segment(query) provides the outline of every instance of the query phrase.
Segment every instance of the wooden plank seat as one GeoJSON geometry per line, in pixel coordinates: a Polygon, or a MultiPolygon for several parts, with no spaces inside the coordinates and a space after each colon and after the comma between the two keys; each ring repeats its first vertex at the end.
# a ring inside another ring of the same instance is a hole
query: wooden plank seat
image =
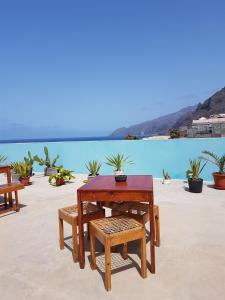
{"type": "MultiPolygon", "coordinates": [[[[59,236],[60,250],[64,249],[64,231],[63,220],[72,226],[72,230],[73,252],[73,258],[74,262],[78,262],[78,244],[77,235],[78,219],[78,209],[77,205],[68,206],[68,207],[61,208],[58,210],[59,226],[59,236]]],[[[89,237],[89,222],[96,219],[105,217],[105,211],[103,208],[91,203],[84,203],[83,206],[83,223],[87,223],[88,229],[88,239],[89,237]]]]}
{"type": "Polygon", "coordinates": [[[12,183],[11,180],[11,175],[10,166],[0,166],[0,173],[5,173],[7,177],[7,183],[5,184],[0,185],[0,195],[3,194],[4,196],[4,202],[3,206],[1,203],[0,208],[0,214],[6,213],[13,210],[17,212],[19,211],[19,205],[18,194],[18,190],[20,190],[24,189],[24,185],[19,183],[12,183]],[[12,196],[13,192],[15,195],[15,202],[13,202],[12,196]]]}
{"type": "Polygon", "coordinates": [[[145,226],[134,219],[123,216],[119,216],[115,217],[111,217],[95,220],[90,222],[90,240],[91,262],[91,267],[94,271],[96,268],[95,243],[95,239],[98,239],[100,243],[104,244],[105,252],[105,286],[107,291],[111,290],[111,247],[121,244],[136,240],[140,240],[141,266],[141,275],[144,279],[147,277],[146,256],[146,237],[145,226]]]}
{"type": "MultiPolygon", "coordinates": [[[[106,202],[105,201],[104,206],[112,209],[112,216],[114,216],[122,214],[135,219],[144,225],[145,224],[150,221],[149,220],[148,204],[144,203],[136,202],[123,202],[119,203],[111,202],[106,202]]],[[[153,208],[154,214],[155,238],[155,244],[158,248],[160,245],[160,225],[159,208],[156,204],[153,208]]]]}

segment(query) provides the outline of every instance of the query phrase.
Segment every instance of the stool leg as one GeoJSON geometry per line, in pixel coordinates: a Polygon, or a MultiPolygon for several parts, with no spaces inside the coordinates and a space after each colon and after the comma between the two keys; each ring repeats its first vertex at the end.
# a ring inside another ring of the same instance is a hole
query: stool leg
{"type": "Polygon", "coordinates": [[[160,221],[159,214],[159,210],[157,207],[157,212],[155,216],[154,215],[155,221],[155,229],[156,237],[155,244],[158,248],[160,245],[160,221]]]}
{"type": "Polygon", "coordinates": [[[74,222],[72,224],[72,232],[73,248],[73,258],[74,262],[77,262],[78,260],[78,249],[77,234],[77,222],[75,219],[74,222]]]}
{"type": "Polygon", "coordinates": [[[147,277],[147,273],[146,256],[146,237],[144,233],[144,237],[140,240],[141,256],[141,275],[144,279],[145,278],[147,277]]]}
{"type": "Polygon", "coordinates": [[[91,266],[92,270],[95,270],[96,268],[96,263],[95,248],[95,237],[93,233],[93,231],[91,225],[90,226],[90,246],[91,262],[91,266]]]}
{"type": "Polygon", "coordinates": [[[59,218],[59,238],[60,248],[61,250],[64,249],[64,234],[63,223],[63,219],[59,218]]]}
{"type": "Polygon", "coordinates": [[[109,291],[111,290],[111,254],[110,243],[107,239],[105,246],[105,282],[106,290],[109,291]]]}
{"type": "Polygon", "coordinates": [[[122,252],[122,256],[124,260],[128,258],[128,243],[124,243],[123,246],[122,252]]]}
{"type": "Polygon", "coordinates": [[[87,226],[87,240],[90,240],[90,226],[88,221],[87,226]]]}

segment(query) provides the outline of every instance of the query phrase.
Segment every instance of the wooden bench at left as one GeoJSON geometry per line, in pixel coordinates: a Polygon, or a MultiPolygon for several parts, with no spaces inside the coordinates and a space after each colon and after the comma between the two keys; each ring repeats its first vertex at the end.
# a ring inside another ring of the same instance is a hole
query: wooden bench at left
{"type": "Polygon", "coordinates": [[[24,189],[24,185],[23,185],[19,183],[12,183],[11,176],[10,166],[0,166],[0,173],[5,173],[7,177],[7,183],[5,184],[0,185],[0,195],[4,195],[4,204],[0,204],[0,214],[6,213],[11,211],[15,211],[18,212],[19,210],[18,190],[20,190],[24,189]],[[12,196],[14,192],[15,197],[15,201],[13,201],[13,197],[12,196]]]}

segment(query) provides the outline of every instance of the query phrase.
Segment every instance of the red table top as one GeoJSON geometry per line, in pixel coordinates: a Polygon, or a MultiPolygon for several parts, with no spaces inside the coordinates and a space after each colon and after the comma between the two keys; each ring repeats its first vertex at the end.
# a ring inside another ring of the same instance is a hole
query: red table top
{"type": "Polygon", "coordinates": [[[115,181],[115,176],[97,176],[89,181],[89,182],[78,189],[78,191],[94,191],[92,192],[99,191],[119,191],[124,192],[128,191],[143,192],[152,192],[153,190],[153,179],[151,175],[128,175],[127,177],[127,181],[125,182],[119,182],[119,183],[115,181]]]}

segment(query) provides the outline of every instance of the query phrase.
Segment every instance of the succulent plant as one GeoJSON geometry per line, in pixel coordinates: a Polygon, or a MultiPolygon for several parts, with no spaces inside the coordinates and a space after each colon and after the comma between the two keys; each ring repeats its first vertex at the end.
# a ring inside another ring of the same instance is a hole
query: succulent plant
{"type": "Polygon", "coordinates": [[[163,170],[163,178],[166,180],[172,179],[171,178],[169,175],[168,170],[167,172],[164,168],[163,170]]]}
{"type": "Polygon", "coordinates": [[[61,185],[57,183],[60,182],[62,184],[66,182],[66,181],[70,181],[70,180],[75,178],[76,177],[72,175],[72,172],[74,171],[70,170],[66,170],[62,168],[64,167],[59,167],[58,169],[58,173],[56,174],[51,175],[49,178],[49,182],[50,184],[59,185],[61,185]]]}
{"type": "Polygon", "coordinates": [[[89,175],[91,176],[95,176],[99,174],[100,169],[102,165],[101,163],[100,163],[96,160],[91,160],[93,161],[89,161],[86,165],[87,170],[89,171],[89,175]]]}
{"type": "Polygon", "coordinates": [[[6,161],[7,157],[3,155],[0,155],[0,164],[6,161]]]}
{"type": "Polygon", "coordinates": [[[214,153],[206,150],[201,152],[206,155],[207,155],[207,157],[203,156],[199,157],[202,159],[211,163],[215,164],[218,168],[219,169],[218,172],[222,174],[225,173],[225,154],[220,157],[214,153]]]}
{"type": "Polygon", "coordinates": [[[44,147],[45,159],[40,158],[38,155],[35,155],[33,159],[34,159],[34,161],[38,162],[40,166],[46,166],[48,168],[56,167],[56,163],[59,158],[59,155],[55,156],[57,157],[51,161],[49,154],[48,148],[45,145],[44,147]]]}
{"type": "Polygon", "coordinates": [[[194,159],[189,161],[190,165],[190,169],[186,171],[186,175],[188,179],[197,180],[198,180],[200,175],[204,168],[207,163],[208,162],[206,162],[202,164],[202,160],[200,159],[194,159]]]}
{"type": "Polygon", "coordinates": [[[12,168],[14,172],[22,177],[30,177],[31,169],[31,165],[29,163],[23,162],[16,162],[12,164],[11,163],[11,168],[12,168]]]}
{"type": "Polygon", "coordinates": [[[118,155],[106,156],[107,163],[106,161],[106,164],[115,168],[113,169],[116,171],[121,171],[122,167],[122,166],[126,165],[130,165],[134,163],[133,161],[129,160],[129,159],[128,155],[127,157],[123,154],[118,154],[120,153],[116,154],[118,155]]]}

